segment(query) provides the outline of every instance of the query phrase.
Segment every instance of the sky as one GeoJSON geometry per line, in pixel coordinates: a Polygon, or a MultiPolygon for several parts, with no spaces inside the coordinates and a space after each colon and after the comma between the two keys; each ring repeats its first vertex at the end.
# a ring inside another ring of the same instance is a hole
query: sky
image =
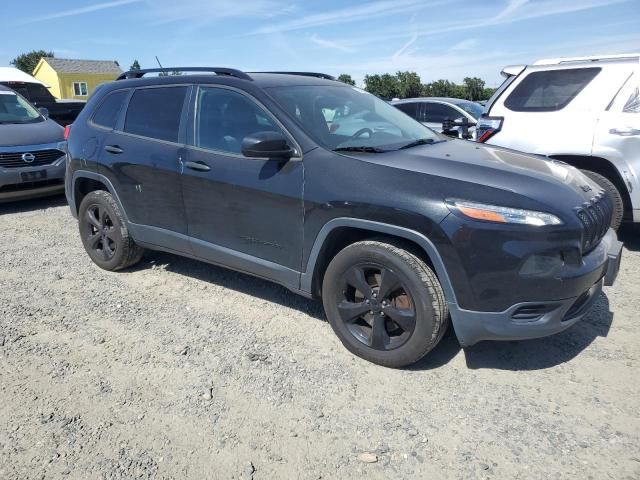
{"type": "Polygon", "coordinates": [[[286,0],[58,0],[26,0],[4,4],[0,34],[0,66],[6,66],[18,54],[35,49],[52,50],[58,58],[116,60],[126,70],[136,58],[144,68],[155,68],[157,55],[164,66],[226,66],[251,71],[272,70],[313,71],[333,74],[348,73],[361,85],[366,74],[391,73],[401,70],[417,71],[424,84],[441,78],[459,82],[466,76],[478,76],[494,87],[501,83],[500,71],[504,65],[529,63],[542,58],[609,53],[640,52],[640,0],[485,0],[480,2],[451,0],[328,0],[318,1],[286,0]]]}

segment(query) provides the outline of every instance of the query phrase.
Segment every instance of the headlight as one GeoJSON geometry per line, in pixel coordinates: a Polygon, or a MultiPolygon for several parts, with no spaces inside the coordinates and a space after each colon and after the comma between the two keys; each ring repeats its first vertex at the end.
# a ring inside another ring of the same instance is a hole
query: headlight
{"type": "Polygon", "coordinates": [[[534,226],[559,225],[563,222],[557,217],[549,213],[485,204],[465,201],[456,200],[448,202],[449,206],[464,216],[471,219],[495,223],[512,224],[520,224],[534,226]]]}

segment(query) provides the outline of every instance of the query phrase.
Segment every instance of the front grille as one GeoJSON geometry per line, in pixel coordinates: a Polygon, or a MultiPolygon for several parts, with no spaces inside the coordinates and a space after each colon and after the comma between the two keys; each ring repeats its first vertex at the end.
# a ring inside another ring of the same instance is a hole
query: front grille
{"type": "Polygon", "coordinates": [[[34,166],[40,166],[53,164],[57,160],[65,154],[63,152],[57,149],[48,149],[44,150],[29,151],[13,152],[0,152],[0,168],[18,168],[34,166]],[[33,161],[29,162],[24,161],[22,157],[26,153],[30,153],[35,157],[33,161]]]}
{"type": "Polygon", "coordinates": [[[594,249],[600,242],[610,227],[612,214],[612,204],[607,194],[603,192],[576,209],[576,213],[583,226],[582,250],[584,254],[594,249]]]}

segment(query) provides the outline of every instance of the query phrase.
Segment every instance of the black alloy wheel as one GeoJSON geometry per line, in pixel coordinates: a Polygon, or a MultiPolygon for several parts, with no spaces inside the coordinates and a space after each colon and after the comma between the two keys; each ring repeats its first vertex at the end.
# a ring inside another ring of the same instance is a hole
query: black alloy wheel
{"type": "Polygon", "coordinates": [[[88,207],[81,221],[85,223],[84,229],[85,233],[85,244],[89,246],[95,253],[105,261],[109,261],[114,257],[117,248],[122,239],[120,232],[109,215],[107,209],[97,204],[93,204],[88,207]]]}
{"type": "Polygon", "coordinates": [[[373,264],[358,264],[350,268],[344,275],[342,288],[338,290],[337,307],[340,317],[352,335],[359,341],[376,350],[390,350],[402,346],[413,334],[416,324],[416,313],[413,300],[408,290],[393,271],[385,266],[373,264]]]}
{"type": "Polygon", "coordinates": [[[414,363],[423,357],[438,344],[448,326],[448,311],[442,288],[434,272],[414,246],[392,238],[359,241],[347,246],[333,257],[324,274],[322,285],[322,299],[327,317],[332,328],[343,344],[349,351],[369,361],[388,367],[400,368],[414,363]]]}
{"type": "Polygon", "coordinates": [[[80,204],[78,213],[79,231],[83,245],[87,253],[94,263],[105,270],[114,271],[120,270],[140,261],[145,250],[137,245],[131,236],[119,204],[109,192],[99,190],[90,192],[85,196],[80,204]]]}

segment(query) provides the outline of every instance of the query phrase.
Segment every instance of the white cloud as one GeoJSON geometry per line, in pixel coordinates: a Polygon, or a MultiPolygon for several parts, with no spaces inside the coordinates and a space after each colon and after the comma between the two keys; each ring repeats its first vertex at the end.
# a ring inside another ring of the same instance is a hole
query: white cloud
{"type": "Polygon", "coordinates": [[[344,45],[328,40],[320,38],[317,34],[313,34],[310,38],[311,41],[317,45],[327,48],[351,53],[357,51],[357,50],[351,47],[344,45]]]}
{"type": "MultiPolygon", "coordinates": [[[[467,21],[463,21],[446,24],[437,24],[430,28],[423,26],[421,30],[416,32],[419,37],[423,37],[446,33],[503,25],[543,17],[570,13],[604,7],[616,4],[628,2],[632,0],[583,0],[576,2],[569,0],[542,0],[534,2],[519,0],[511,0],[506,7],[493,16],[487,13],[485,20],[479,15],[467,21]]],[[[353,44],[362,45],[407,37],[407,27],[388,30],[382,33],[361,37],[353,44]]]]}
{"type": "Polygon", "coordinates": [[[159,23],[167,23],[191,19],[196,19],[201,26],[222,18],[237,17],[270,17],[290,12],[289,8],[284,6],[277,0],[150,0],[146,0],[151,14],[159,19],[159,23]]]}
{"type": "Polygon", "coordinates": [[[456,52],[469,50],[477,46],[478,40],[474,38],[470,38],[461,41],[455,44],[448,48],[448,52],[456,52]]]}
{"type": "Polygon", "coordinates": [[[418,37],[418,36],[415,32],[410,39],[399,49],[392,55],[392,58],[395,58],[400,57],[409,53],[410,53],[409,48],[417,41],[418,37]]]}
{"type": "Polygon", "coordinates": [[[508,18],[510,16],[516,11],[529,2],[529,0],[508,0],[508,4],[506,8],[499,13],[493,20],[500,20],[504,18],[508,18]]]}
{"type": "Polygon", "coordinates": [[[356,6],[333,10],[326,12],[313,14],[302,17],[277,24],[261,27],[251,33],[256,34],[260,34],[289,31],[334,24],[351,22],[363,18],[369,20],[373,18],[394,13],[399,13],[409,9],[413,10],[428,6],[428,3],[420,0],[380,0],[356,6]]]}
{"type": "Polygon", "coordinates": [[[80,15],[93,12],[116,7],[142,2],[144,0],[117,0],[113,1],[95,4],[73,9],[66,10],[38,17],[27,19],[22,23],[30,23],[67,17],[80,15]]]}

